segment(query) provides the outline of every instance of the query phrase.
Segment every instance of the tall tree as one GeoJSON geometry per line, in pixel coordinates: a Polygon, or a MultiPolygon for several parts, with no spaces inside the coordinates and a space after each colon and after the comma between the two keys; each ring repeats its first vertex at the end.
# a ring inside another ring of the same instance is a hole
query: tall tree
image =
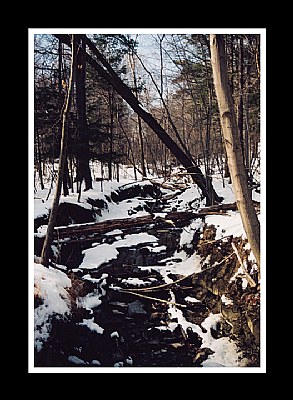
{"type": "Polygon", "coordinates": [[[240,212],[243,225],[246,234],[257,263],[260,268],[260,224],[253,204],[248,186],[247,177],[244,164],[242,149],[233,101],[229,85],[226,59],[223,36],[211,34],[210,37],[211,59],[215,89],[217,98],[224,141],[226,148],[230,173],[234,192],[238,208],[240,212]]]}
{"type": "Polygon", "coordinates": [[[85,51],[86,45],[82,37],[77,34],[76,47],[76,55],[77,60],[76,65],[76,98],[77,116],[78,132],[77,173],[77,180],[81,186],[83,179],[85,182],[85,190],[88,190],[92,188],[92,179],[89,164],[89,130],[87,125],[86,110],[86,99],[85,84],[86,70],[85,51]]]}
{"type": "MultiPolygon", "coordinates": [[[[142,173],[145,178],[147,175],[145,164],[144,145],[141,119],[139,115],[137,115],[138,125],[138,132],[140,144],[141,167],[142,173]]],[[[134,88],[134,92],[137,99],[139,100],[139,96],[138,94],[139,90],[137,80],[136,68],[134,54],[134,47],[132,47],[131,51],[129,54],[129,62],[131,69],[133,77],[134,88]]]]}
{"type": "Polygon", "coordinates": [[[73,77],[75,65],[75,37],[73,34],[71,40],[72,56],[70,74],[68,85],[67,95],[64,107],[62,113],[62,124],[61,145],[59,161],[59,166],[55,193],[49,219],[48,224],[46,235],[42,250],[41,256],[42,260],[42,264],[47,267],[49,266],[51,246],[53,239],[54,228],[56,224],[58,211],[59,202],[61,194],[64,172],[65,165],[66,159],[66,151],[68,132],[68,116],[70,109],[72,95],[73,83],[73,77]]]}

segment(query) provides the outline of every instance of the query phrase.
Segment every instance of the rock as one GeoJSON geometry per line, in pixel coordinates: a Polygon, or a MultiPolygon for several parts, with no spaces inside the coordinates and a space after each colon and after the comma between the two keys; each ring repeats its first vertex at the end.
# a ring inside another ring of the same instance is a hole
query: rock
{"type": "Polygon", "coordinates": [[[91,365],[97,366],[101,366],[101,365],[100,361],[96,360],[92,360],[91,363],[91,365]]]}
{"type": "Polygon", "coordinates": [[[169,346],[175,349],[184,347],[185,345],[185,343],[176,342],[174,343],[170,343],[169,346]]]}
{"type": "Polygon", "coordinates": [[[202,362],[206,360],[208,357],[208,356],[213,354],[215,352],[209,348],[200,348],[197,352],[194,358],[193,359],[193,365],[196,366],[201,366],[202,362]]]}
{"type": "Polygon", "coordinates": [[[77,204],[68,202],[64,202],[59,204],[58,208],[57,221],[56,226],[63,226],[68,225],[74,223],[78,224],[90,222],[95,222],[95,213],[94,211],[77,204]]]}
{"type": "Polygon", "coordinates": [[[215,328],[213,326],[210,328],[211,336],[215,339],[217,339],[221,337],[221,331],[220,333],[221,327],[220,322],[217,322],[215,328]]]}
{"type": "Polygon", "coordinates": [[[156,323],[161,321],[162,320],[166,320],[166,313],[162,312],[155,312],[151,313],[150,317],[150,321],[155,322],[156,322],[156,323]]]}
{"type": "Polygon", "coordinates": [[[247,319],[247,324],[251,332],[254,336],[256,340],[256,341],[259,345],[260,339],[260,322],[258,318],[252,319],[247,314],[246,321],[247,319]]]}
{"type": "Polygon", "coordinates": [[[143,304],[138,300],[128,304],[128,313],[130,316],[137,315],[146,315],[147,313],[143,306],[143,304]]]}
{"type": "Polygon", "coordinates": [[[238,307],[234,305],[221,303],[221,312],[223,316],[226,320],[232,324],[236,321],[238,320],[240,311],[238,307]]]}
{"type": "Polygon", "coordinates": [[[126,365],[131,366],[133,365],[133,361],[132,357],[128,356],[125,361],[126,363],[126,365]]]}
{"type": "Polygon", "coordinates": [[[188,327],[186,331],[187,337],[187,341],[190,343],[195,345],[195,347],[200,348],[200,347],[202,344],[202,339],[197,333],[193,331],[191,327],[188,327]]]}
{"type": "Polygon", "coordinates": [[[214,339],[218,339],[222,337],[225,337],[230,336],[231,332],[233,328],[231,324],[227,322],[224,318],[221,318],[221,320],[217,322],[215,328],[213,327],[211,327],[210,331],[212,336],[214,339]]]}
{"type": "Polygon", "coordinates": [[[83,360],[76,356],[72,355],[68,356],[68,362],[75,364],[76,365],[87,365],[87,362],[83,360]]]}
{"type": "Polygon", "coordinates": [[[183,314],[187,321],[199,325],[207,318],[209,314],[209,310],[206,306],[201,303],[194,303],[193,307],[192,305],[192,310],[190,309],[183,309],[183,314]]]}
{"type": "Polygon", "coordinates": [[[124,315],[124,313],[118,310],[114,309],[113,308],[112,313],[115,315],[124,315]]]}
{"type": "Polygon", "coordinates": [[[221,301],[220,296],[216,294],[211,292],[212,291],[207,291],[205,297],[204,302],[208,307],[211,311],[212,313],[216,314],[220,312],[221,310],[221,301]]]}
{"type": "Polygon", "coordinates": [[[121,361],[114,363],[114,365],[112,366],[117,367],[123,367],[124,365],[123,361],[121,361]]]}

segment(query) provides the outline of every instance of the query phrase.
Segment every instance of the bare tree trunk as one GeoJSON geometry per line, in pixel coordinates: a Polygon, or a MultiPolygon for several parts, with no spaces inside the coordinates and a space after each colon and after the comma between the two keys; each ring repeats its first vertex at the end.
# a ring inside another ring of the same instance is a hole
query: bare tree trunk
{"type": "Polygon", "coordinates": [[[246,164],[244,148],[243,119],[243,110],[244,82],[244,75],[243,46],[243,38],[244,37],[240,36],[239,41],[239,63],[238,67],[239,73],[238,72],[239,78],[239,92],[238,113],[238,129],[241,143],[244,161],[245,166],[246,164]]]}
{"type": "MultiPolygon", "coordinates": [[[[144,146],[143,139],[142,126],[141,119],[139,115],[137,115],[138,123],[138,130],[140,143],[141,163],[141,168],[143,177],[146,177],[147,175],[145,163],[144,146]]],[[[135,67],[134,54],[133,51],[131,55],[129,55],[129,60],[133,76],[134,86],[134,90],[136,98],[139,99],[137,81],[135,67]]]]}
{"type": "Polygon", "coordinates": [[[137,171],[142,174],[142,172],[137,169],[139,168],[136,167],[134,155],[132,147],[131,142],[126,132],[125,131],[121,122],[119,119],[117,119],[120,127],[122,131],[125,136],[128,143],[129,150],[131,157],[130,159],[130,156],[127,156],[127,157],[134,169],[134,177],[136,181],[137,179],[137,171]]]}
{"type": "Polygon", "coordinates": [[[86,69],[85,51],[86,47],[84,39],[77,34],[76,49],[77,60],[76,65],[76,102],[78,121],[78,142],[79,146],[78,157],[77,179],[81,186],[84,179],[85,183],[85,190],[92,189],[92,179],[89,164],[89,134],[86,115],[86,95],[85,91],[86,69]]]}
{"type": "Polygon", "coordinates": [[[37,147],[37,153],[38,163],[38,167],[40,182],[41,188],[43,191],[44,187],[43,179],[42,168],[42,160],[40,146],[40,142],[38,128],[36,128],[37,147]]]}
{"type": "Polygon", "coordinates": [[[109,101],[109,106],[110,122],[109,129],[110,147],[108,165],[108,180],[112,182],[113,174],[112,170],[113,162],[113,148],[114,136],[113,138],[114,132],[113,133],[114,127],[114,94],[113,90],[112,90],[108,97],[109,101]]]}
{"type": "MultiPolygon", "coordinates": [[[[63,105],[65,98],[63,91],[62,80],[62,74],[63,54],[63,45],[61,40],[59,38],[58,49],[58,87],[60,99],[60,103],[63,105]]],[[[63,185],[63,192],[64,196],[68,196],[69,195],[69,191],[68,189],[70,180],[69,178],[69,174],[67,158],[67,154],[66,153],[66,158],[64,170],[63,185]]],[[[62,121],[60,121],[60,132],[62,132],[62,121]]]]}
{"type": "Polygon", "coordinates": [[[211,34],[210,37],[211,55],[211,59],[215,89],[219,107],[220,117],[224,140],[226,148],[228,160],[228,164],[231,176],[233,188],[238,208],[240,212],[244,229],[257,263],[260,268],[260,224],[250,194],[247,182],[247,177],[244,164],[241,144],[237,124],[234,106],[229,86],[226,59],[223,40],[223,36],[211,34]]]}
{"type": "Polygon", "coordinates": [[[74,35],[72,35],[72,43],[71,47],[72,51],[71,67],[68,87],[67,96],[63,110],[62,117],[62,129],[61,144],[59,162],[59,167],[57,179],[56,190],[49,218],[47,231],[41,254],[42,264],[46,267],[48,267],[50,258],[51,246],[53,239],[54,228],[56,224],[58,209],[59,202],[61,193],[63,180],[64,170],[66,159],[66,150],[68,131],[68,116],[70,108],[71,102],[73,83],[73,74],[75,62],[74,39],[74,35]]]}

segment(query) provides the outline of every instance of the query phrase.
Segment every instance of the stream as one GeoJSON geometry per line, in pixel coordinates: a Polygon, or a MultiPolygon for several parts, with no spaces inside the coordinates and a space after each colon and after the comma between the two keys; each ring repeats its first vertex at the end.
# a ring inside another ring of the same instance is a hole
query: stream
{"type": "MultiPolygon", "coordinates": [[[[215,254],[215,260],[222,259],[228,254],[229,240],[208,248],[200,245],[205,233],[209,238],[210,232],[202,219],[171,224],[163,223],[111,231],[103,235],[75,240],[55,240],[53,247],[53,257],[57,268],[61,266],[71,280],[72,285],[69,291],[72,301],[72,312],[69,318],[53,318],[50,338],[44,343],[41,351],[35,352],[35,366],[80,367],[200,367],[259,366],[259,346],[250,328],[244,328],[244,311],[234,305],[240,294],[235,292],[233,307],[223,300],[223,295],[234,286],[230,281],[236,270],[236,259],[228,258],[221,270],[209,269],[211,259],[215,254]],[[86,262],[90,251],[115,248],[115,256],[96,266],[86,262]],[[207,267],[206,273],[200,272],[207,267]],[[140,236],[145,239],[139,242],[140,236]]],[[[158,191],[153,192],[145,186],[142,191],[133,190],[127,196],[139,198],[146,208],[155,203],[157,208],[153,207],[152,212],[162,213],[171,208],[169,202],[157,202],[158,191]]],[[[58,226],[75,221],[78,214],[78,223],[91,222],[91,215],[76,205],[63,203],[58,226]]],[[[42,244],[42,235],[35,234],[35,255],[39,255],[42,244]]],[[[39,227],[46,220],[38,220],[35,229],[37,233],[39,227]]],[[[115,198],[117,203],[123,200],[115,198]]]]}

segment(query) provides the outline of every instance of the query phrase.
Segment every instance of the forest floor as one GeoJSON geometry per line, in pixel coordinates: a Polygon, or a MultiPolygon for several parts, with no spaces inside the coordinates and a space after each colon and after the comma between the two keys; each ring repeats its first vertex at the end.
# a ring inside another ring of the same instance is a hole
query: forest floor
{"type": "MultiPolygon", "coordinates": [[[[205,207],[197,187],[178,176],[162,186],[161,180],[94,182],[94,188],[83,193],[78,203],[76,193],[61,198],[57,227],[52,248],[52,265],[49,269],[42,266],[39,257],[46,230],[53,192],[48,198],[48,189],[35,191],[34,208],[34,314],[34,367],[60,367],[73,372],[88,368],[109,372],[127,367],[127,372],[142,371],[156,372],[163,368],[179,367],[193,371],[199,367],[232,368],[245,367],[260,368],[260,288],[254,259],[244,233],[239,212],[234,210],[211,211],[209,215],[197,215],[205,207]],[[124,225],[116,220],[133,221],[124,225]],[[100,223],[107,228],[99,231],[100,223]]],[[[213,181],[216,192],[224,198],[223,205],[235,202],[233,192],[228,180],[215,177],[213,181]]],[[[259,194],[253,193],[254,200],[259,201],[259,194]]]]}

